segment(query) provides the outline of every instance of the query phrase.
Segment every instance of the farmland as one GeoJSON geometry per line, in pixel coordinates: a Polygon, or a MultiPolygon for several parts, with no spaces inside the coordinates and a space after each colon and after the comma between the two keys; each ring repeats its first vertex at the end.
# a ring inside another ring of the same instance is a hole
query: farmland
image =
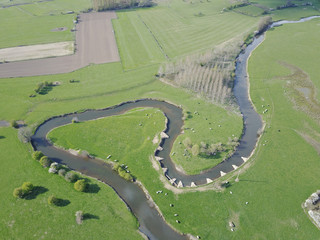
{"type": "MultiPolygon", "coordinates": [[[[234,181],[237,173],[227,175],[213,184],[220,186],[222,180],[229,180],[232,185],[219,191],[194,191],[178,194],[167,189],[159,179],[161,175],[152,165],[150,157],[157,146],[152,144],[153,137],[164,128],[164,116],[155,109],[138,109],[120,116],[66,126],[69,130],[58,133],[59,128],[52,132],[55,143],[66,148],[77,148],[88,151],[104,159],[109,152],[130,167],[130,171],[146,188],[168,222],[180,232],[198,235],[203,239],[313,239],[320,235],[303,211],[300,205],[311,193],[318,189],[319,154],[311,143],[320,143],[319,100],[320,83],[317,62],[320,56],[319,33],[320,19],[315,19],[308,22],[281,26],[267,32],[265,40],[253,53],[249,61],[248,69],[251,99],[258,113],[262,115],[266,126],[256,150],[249,163],[240,169],[239,182],[234,181]],[[139,131],[139,123],[146,119],[146,113],[156,118],[143,131],[139,131]],[[229,221],[235,222],[235,232],[230,231],[229,221]],[[126,136],[127,150],[123,148],[122,136],[126,136]],[[308,88],[307,97],[299,88],[308,88]],[[179,214],[180,223],[176,222],[175,212],[179,214]],[[115,140],[114,145],[107,143],[111,139],[115,140]],[[156,194],[160,190],[168,195],[156,194]],[[93,144],[96,138],[99,144],[93,144]],[[145,139],[150,139],[145,146],[145,139]],[[139,145],[146,147],[139,150],[139,145]]],[[[232,11],[220,12],[230,3],[221,0],[217,1],[165,1],[152,8],[117,11],[118,19],[112,20],[121,62],[91,65],[70,73],[43,76],[0,79],[0,120],[22,120],[33,130],[44,121],[50,117],[87,109],[98,109],[141,98],[150,98],[164,100],[181,106],[186,116],[184,132],[175,142],[173,161],[189,173],[197,173],[220,162],[224,156],[214,162],[210,159],[184,159],[179,143],[188,137],[195,143],[227,142],[232,135],[240,137],[242,130],[242,119],[238,110],[215,104],[191,91],[167,85],[155,77],[160,65],[197,53],[203,53],[230,39],[242,39],[257,28],[257,18],[232,11]],[[61,85],[53,86],[46,94],[30,97],[39,82],[57,82],[61,85]]],[[[110,236],[114,239],[142,239],[137,230],[138,222],[111,188],[93,179],[89,181],[99,191],[83,193],[76,192],[72,185],[59,176],[50,174],[31,158],[31,145],[19,142],[16,129],[9,127],[0,127],[1,171],[2,176],[0,198],[4,211],[0,211],[0,234],[6,239],[42,238],[55,239],[60,238],[99,239],[103,236],[110,236]],[[47,189],[30,200],[13,198],[12,190],[27,181],[47,189]],[[65,207],[52,207],[47,204],[47,198],[53,194],[70,202],[65,207]],[[80,209],[91,216],[80,226],[76,225],[74,213],[80,209]]],[[[90,8],[90,2],[84,0],[77,4],[73,1],[54,1],[0,9],[0,28],[3,33],[0,37],[0,48],[34,44],[75,40],[71,31],[53,32],[49,30],[58,27],[73,28],[73,20],[76,13],[90,8]],[[75,14],[60,14],[68,10],[74,10],[75,14]]],[[[304,16],[319,15],[318,9],[307,6],[273,11],[273,19],[298,19],[304,16]]],[[[276,7],[277,1],[256,1],[269,7],[276,7]]],[[[256,8],[248,7],[244,11],[251,11],[257,16],[260,12],[256,8]]],[[[0,4],[9,4],[7,0],[0,4]]],[[[317,2],[312,1],[317,8],[317,2]]]]}

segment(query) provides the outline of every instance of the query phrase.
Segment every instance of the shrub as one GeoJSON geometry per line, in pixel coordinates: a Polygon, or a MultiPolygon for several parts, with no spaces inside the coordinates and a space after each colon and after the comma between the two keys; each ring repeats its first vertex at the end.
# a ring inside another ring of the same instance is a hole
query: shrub
{"type": "Polygon", "coordinates": [[[76,220],[77,224],[82,224],[83,219],[84,215],[83,217],[83,212],[81,211],[77,211],[75,215],[76,216],[76,220]]]}
{"type": "Polygon", "coordinates": [[[197,156],[199,154],[200,150],[200,148],[198,144],[194,144],[196,145],[193,145],[191,151],[194,156],[197,156]]]}
{"type": "Polygon", "coordinates": [[[86,190],[87,186],[87,184],[84,179],[83,179],[76,181],[74,184],[74,189],[78,191],[83,192],[86,190]]]}
{"type": "Polygon", "coordinates": [[[20,127],[19,126],[16,120],[12,120],[14,121],[11,121],[11,127],[16,128],[20,127]]]}
{"type": "Polygon", "coordinates": [[[66,170],[64,169],[60,169],[58,172],[59,176],[60,176],[64,177],[66,174],[66,170]]]}
{"type": "Polygon", "coordinates": [[[40,151],[35,151],[35,153],[34,151],[32,155],[33,159],[34,159],[38,161],[44,156],[42,152],[40,151]]]}
{"type": "Polygon", "coordinates": [[[183,142],[184,146],[187,148],[191,148],[192,146],[192,142],[190,138],[188,137],[184,139],[183,142]]]}
{"type": "Polygon", "coordinates": [[[65,180],[69,182],[75,182],[77,179],[77,175],[73,172],[69,171],[71,172],[67,172],[65,175],[65,180]]]}
{"type": "Polygon", "coordinates": [[[258,24],[258,32],[261,33],[266,30],[271,23],[272,23],[272,19],[271,16],[268,16],[261,18],[258,24]]]}
{"type": "Polygon", "coordinates": [[[119,163],[115,163],[113,166],[113,170],[118,171],[119,167],[120,169],[120,164],[119,163]]]}
{"type": "Polygon", "coordinates": [[[48,204],[51,205],[56,205],[59,201],[60,200],[53,195],[52,195],[48,197],[48,204]]]}
{"type": "Polygon", "coordinates": [[[23,186],[21,187],[24,192],[24,193],[28,193],[32,191],[34,187],[32,183],[30,182],[25,182],[21,185],[23,186]]]}
{"type": "Polygon", "coordinates": [[[25,193],[23,189],[21,188],[23,187],[17,187],[19,188],[15,188],[13,192],[13,196],[17,198],[23,198],[23,197],[25,193]]]}
{"type": "Polygon", "coordinates": [[[49,173],[57,173],[61,166],[57,162],[53,162],[50,166],[49,171],[49,173]]]}
{"type": "Polygon", "coordinates": [[[133,178],[130,173],[128,173],[124,170],[121,168],[121,170],[117,173],[119,173],[119,177],[120,176],[126,180],[129,181],[133,181],[133,178]]]}
{"type": "Polygon", "coordinates": [[[32,132],[30,128],[28,127],[23,127],[19,129],[18,132],[18,138],[21,142],[26,143],[30,142],[32,136],[32,132]]]}
{"type": "Polygon", "coordinates": [[[51,163],[51,161],[47,156],[43,156],[42,158],[41,156],[40,163],[44,168],[45,168],[49,167],[51,163]]]}
{"type": "Polygon", "coordinates": [[[121,177],[128,181],[133,181],[133,178],[131,174],[129,173],[122,167],[121,166],[119,163],[115,163],[113,166],[113,170],[115,170],[119,175],[121,177]]]}
{"type": "Polygon", "coordinates": [[[78,123],[79,121],[78,117],[73,117],[72,119],[72,123],[78,123]]]}

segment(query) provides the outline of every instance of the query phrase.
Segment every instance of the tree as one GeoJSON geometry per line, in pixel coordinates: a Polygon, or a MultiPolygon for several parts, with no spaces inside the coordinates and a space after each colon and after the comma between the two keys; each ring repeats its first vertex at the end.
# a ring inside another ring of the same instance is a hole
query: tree
{"type": "Polygon", "coordinates": [[[15,188],[13,192],[13,196],[17,198],[23,198],[23,197],[25,193],[21,187],[17,187],[19,188],[15,188]]]}
{"type": "Polygon", "coordinates": [[[34,187],[32,183],[30,182],[25,182],[22,184],[22,188],[21,186],[22,190],[26,193],[24,194],[31,192],[32,191],[34,187]]]}
{"type": "Polygon", "coordinates": [[[194,144],[196,145],[193,145],[191,151],[194,156],[197,156],[199,154],[200,150],[200,148],[198,144],[194,144]]]}
{"type": "Polygon", "coordinates": [[[48,204],[51,205],[56,205],[59,201],[60,200],[53,195],[52,195],[48,197],[48,204]]]}
{"type": "Polygon", "coordinates": [[[192,146],[192,142],[190,138],[188,137],[184,139],[183,142],[184,146],[187,148],[191,148],[192,146]]]}
{"type": "Polygon", "coordinates": [[[66,170],[64,169],[60,169],[58,172],[59,176],[65,177],[66,173],[66,170]]]}
{"type": "Polygon", "coordinates": [[[44,168],[45,168],[49,167],[51,163],[51,161],[47,156],[43,156],[42,158],[41,156],[40,163],[44,168]]]}
{"type": "Polygon", "coordinates": [[[258,24],[258,32],[261,33],[266,30],[268,26],[272,23],[272,17],[270,16],[266,16],[262,18],[261,18],[258,24]]]}
{"type": "Polygon", "coordinates": [[[73,172],[69,171],[71,172],[67,172],[65,175],[65,180],[69,182],[75,182],[77,179],[77,175],[73,172]]]}
{"type": "Polygon", "coordinates": [[[86,183],[85,179],[80,179],[82,180],[79,180],[74,183],[74,189],[78,191],[83,192],[85,191],[87,187],[87,183],[86,183]]]}
{"type": "Polygon", "coordinates": [[[40,159],[44,156],[42,152],[40,151],[36,151],[34,152],[33,152],[32,156],[35,160],[40,161],[40,159]]]}
{"type": "Polygon", "coordinates": [[[75,215],[76,216],[76,220],[77,224],[82,224],[82,223],[84,216],[82,211],[77,211],[75,215]]]}
{"type": "Polygon", "coordinates": [[[12,120],[11,123],[11,127],[16,128],[20,127],[19,126],[19,125],[16,120],[12,120]]]}
{"type": "Polygon", "coordinates": [[[21,142],[26,143],[30,142],[32,136],[32,132],[30,128],[28,127],[23,127],[19,129],[18,132],[18,137],[21,142]]]}

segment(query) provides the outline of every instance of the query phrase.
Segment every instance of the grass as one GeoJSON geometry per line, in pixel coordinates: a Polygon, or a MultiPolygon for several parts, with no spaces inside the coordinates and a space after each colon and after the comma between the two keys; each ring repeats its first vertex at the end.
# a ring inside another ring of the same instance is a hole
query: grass
{"type": "Polygon", "coordinates": [[[248,5],[246,6],[234,9],[233,11],[235,11],[235,12],[251,16],[256,17],[262,15],[264,11],[264,9],[258,7],[253,5],[248,5]]]}
{"type": "Polygon", "coordinates": [[[118,46],[120,50],[120,56],[122,60],[123,67],[126,69],[133,69],[145,65],[163,62],[165,59],[165,55],[161,51],[155,40],[152,35],[146,27],[136,11],[125,11],[123,12],[117,12],[118,19],[113,21],[113,25],[116,30],[116,37],[118,46]]]}
{"type": "Polygon", "coordinates": [[[165,128],[165,118],[161,111],[156,109],[140,109],[138,108],[130,111],[123,115],[110,117],[87,122],[82,122],[75,124],[71,124],[55,129],[49,133],[49,137],[54,143],[67,149],[77,149],[86,150],[91,154],[100,158],[106,159],[108,155],[112,155],[112,160],[117,160],[121,163],[125,163],[129,161],[133,164],[139,164],[141,158],[145,158],[148,159],[149,155],[152,155],[159,143],[153,144],[152,142],[155,136],[156,136],[160,139],[159,133],[165,128]],[[133,155],[140,155],[141,157],[132,159],[133,155]]]}
{"type": "Polygon", "coordinates": [[[30,45],[44,43],[48,43],[64,41],[74,41],[74,34],[70,31],[74,26],[73,21],[77,12],[90,6],[90,2],[88,0],[74,1],[66,1],[58,0],[56,1],[39,3],[35,3],[28,5],[23,5],[6,8],[0,8],[0,28],[2,32],[7,34],[1,34],[0,39],[0,48],[14,47],[21,45],[30,45]],[[53,32],[51,30],[60,27],[67,27],[67,31],[53,32]],[[76,12],[75,14],[62,14],[68,10],[72,10],[76,12]]]}
{"type": "Polygon", "coordinates": [[[242,15],[231,12],[221,13],[226,3],[222,0],[211,2],[199,2],[191,3],[174,0],[169,2],[162,2],[156,7],[149,9],[137,9],[128,11],[116,12],[119,19],[113,20],[118,45],[120,49],[121,60],[125,69],[131,69],[135,67],[164,61],[166,55],[170,58],[174,58],[195,52],[211,49],[215,46],[227,40],[237,37],[242,37],[245,33],[255,30],[257,22],[255,18],[242,15]]]}
{"type": "Polygon", "coordinates": [[[2,155],[7,157],[1,159],[1,168],[0,173],[2,177],[0,194],[1,198],[2,209],[0,213],[1,220],[0,227],[0,233],[3,239],[32,239],[36,238],[57,239],[73,239],[76,235],[78,239],[86,239],[90,238],[98,233],[104,236],[112,236],[113,239],[124,239],[129,235],[131,239],[141,239],[140,235],[136,232],[137,226],[136,220],[127,209],[125,205],[111,188],[95,180],[90,180],[90,185],[94,186],[98,191],[97,193],[81,193],[74,190],[72,183],[68,183],[64,179],[57,175],[49,174],[47,170],[42,168],[39,163],[32,159],[27,146],[20,143],[17,138],[17,130],[10,128],[0,128],[1,142],[0,147],[2,155]],[[33,195],[31,199],[15,199],[12,194],[14,188],[19,186],[26,181],[30,181],[40,190],[37,194],[33,195]],[[59,198],[64,200],[67,205],[61,207],[48,205],[47,200],[50,195],[54,195],[59,198]],[[75,211],[81,210],[86,214],[87,218],[82,225],[77,225],[75,219],[75,211]]]}
{"type": "MultiPolygon", "coordinates": [[[[278,63],[283,61],[300,68],[308,74],[319,94],[319,72],[317,61],[319,57],[319,19],[306,23],[283,26],[269,32],[265,41],[253,54],[249,62],[252,100],[260,114],[264,109],[262,105],[268,106],[269,113],[262,115],[267,125],[251,167],[240,175],[240,182],[236,183],[230,178],[231,187],[221,192],[193,192],[177,195],[165,189],[159,178],[159,174],[149,161],[149,152],[132,152],[131,158],[124,156],[121,160],[128,164],[132,173],[144,184],[170,224],[182,232],[200,235],[202,239],[313,239],[318,237],[319,233],[302,210],[301,203],[318,188],[319,155],[296,131],[320,133],[319,124],[305,112],[295,110],[291,100],[283,91],[287,89],[286,82],[280,78],[291,74],[291,70],[278,63]],[[236,223],[236,232],[231,232],[228,226],[229,219],[236,223]],[[176,223],[175,213],[179,214],[180,224],[176,223]],[[169,194],[155,194],[160,189],[169,194]]],[[[258,19],[234,13],[219,13],[227,3],[220,1],[202,3],[198,1],[192,2],[171,1],[162,3],[154,8],[119,13],[120,19],[114,21],[116,33],[123,26],[122,36],[130,37],[129,29],[133,32],[132,44],[129,40],[119,44],[123,65],[119,63],[92,65],[72,73],[48,76],[6,79],[0,79],[0,120],[23,119],[30,126],[34,126],[52,116],[90,108],[101,108],[114,105],[124,101],[147,97],[166,100],[181,106],[193,114],[185,123],[187,128],[195,128],[196,134],[186,130],[182,138],[190,134],[195,142],[211,138],[224,141],[232,134],[239,135],[241,120],[237,114],[226,112],[223,108],[210,104],[186,91],[163,84],[154,78],[162,57],[148,32],[138,19],[137,13],[147,25],[170,58],[213,47],[219,43],[254,28],[258,19]],[[37,84],[44,81],[60,81],[61,85],[53,88],[48,94],[29,98],[37,84]],[[208,121],[213,122],[213,135],[208,129],[208,121]],[[123,27],[131,21],[135,28],[123,27]],[[141,52],[134,50],[135,46],[143,46],[141,52]],[[148,39],[147,45],[143,45],[142,39],[148,39]],[[69,79],[75,79],[76,83],[70,83],[69,79]],[[198,12],[204,13],[200,18],[198,12]]],[[[97,194],[76,192],[71,185],[56,175],[51,175],[30,157],[29,147],[17,141],[17,130],[10,128],[0,128],[1,174],[2,178],[0,196],[2,206],[0,228],[0,234],[3,238],[26,239],[46,237],[52,239],[62,238],[99,239],[103,236],[110,236],[114,239],[139,239],[136,221],[116,195],[110,188],[93,180],[100,188],[97,194]],[[14,200],[11,191],[26,181],[49,189],[32,200],[14,200]],[[64,207],[49,207],[46,202],[51,193],[71,203],[64,207]],[[81,227],[75,224],[75,213],[78,209],[100,218],[86,219],[81,227]]],[[[28,28],[28,21],[23,22],[23,12],[15,8],[9,8],[13,10],[0,9],[1,24],[4,18],[22,28],[28,28]],[[18,20],[12,20],[15,15],[18,20]]],[[[39,25],[43,36],[42,41],[57,40],[41,28],[51,16],[54,22],[62,16],[52,16],[47,15],[35,22],[33,32],[39,25]]],[[[8,37],[1,40],[2,46],[9,45],[11,41],[16,41],[14,35],[17,27],[8,28],[0,26],[8,37]]],[[[296,9],[293,13],[282,11],[284,17],[296,18],[311,13],[296,9]]],[[[138,123],[139,116],[132,123],[127,119],[140,112],[133,112],[125,116],[119,116],[119,121],[129,121],[126,125],[138,123]]],[[[31,33],[13,44],[21,44],[25,41],[38,43],[31,33]]],[[[47,4],[58,4],[60,9],[71,9],[73,2],[63,3],[55,1],[47,4]]],[[[97,154],[106,155],[105,149],[96,148],[97,154]]],[[[185,165],[194,164],[193,169],[198,166],[198,159],[185,165]]],[[[163,123],[160,119],[156,129],[162,129],[163,123]]],[[[54,11],[41,2],[47,12],[54,11]]],[[[66,19],[58,23],[64,24],[70,21],[66,19]]],[[[32,14],[42,11],[36,8],[32,14]]],[[[79,8],[85,5],[83,1],[79,8]]]]}

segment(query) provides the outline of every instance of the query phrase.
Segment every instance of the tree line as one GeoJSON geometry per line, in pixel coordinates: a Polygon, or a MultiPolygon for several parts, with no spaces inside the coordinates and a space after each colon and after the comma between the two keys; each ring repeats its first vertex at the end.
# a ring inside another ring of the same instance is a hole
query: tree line
{"type": "Polygon", "coordinates": [[[93,5],[93,10],[98,11],[110,10],[119,9],[129,8],[136,7],[150,7],[154,5],[155,4],[151,1],[153,0],[94,0],[92,1],[93,5]]]}
{"type": "Polygon", "coordinates": [[[158,77],[174,85],[192,90],[194,92],[206,97],[206,98],[215,103],[226,105],[234,105],[235,99],[232,92],[233,86],[235,66],[235,60],[238,54],[240,53],[243,42],[239,40],[225,43],[203,54],[198,54],[191,56],[189,56],[174,63],[168,63],[163,66],[160,66],[158,73],[158,77]]]}

